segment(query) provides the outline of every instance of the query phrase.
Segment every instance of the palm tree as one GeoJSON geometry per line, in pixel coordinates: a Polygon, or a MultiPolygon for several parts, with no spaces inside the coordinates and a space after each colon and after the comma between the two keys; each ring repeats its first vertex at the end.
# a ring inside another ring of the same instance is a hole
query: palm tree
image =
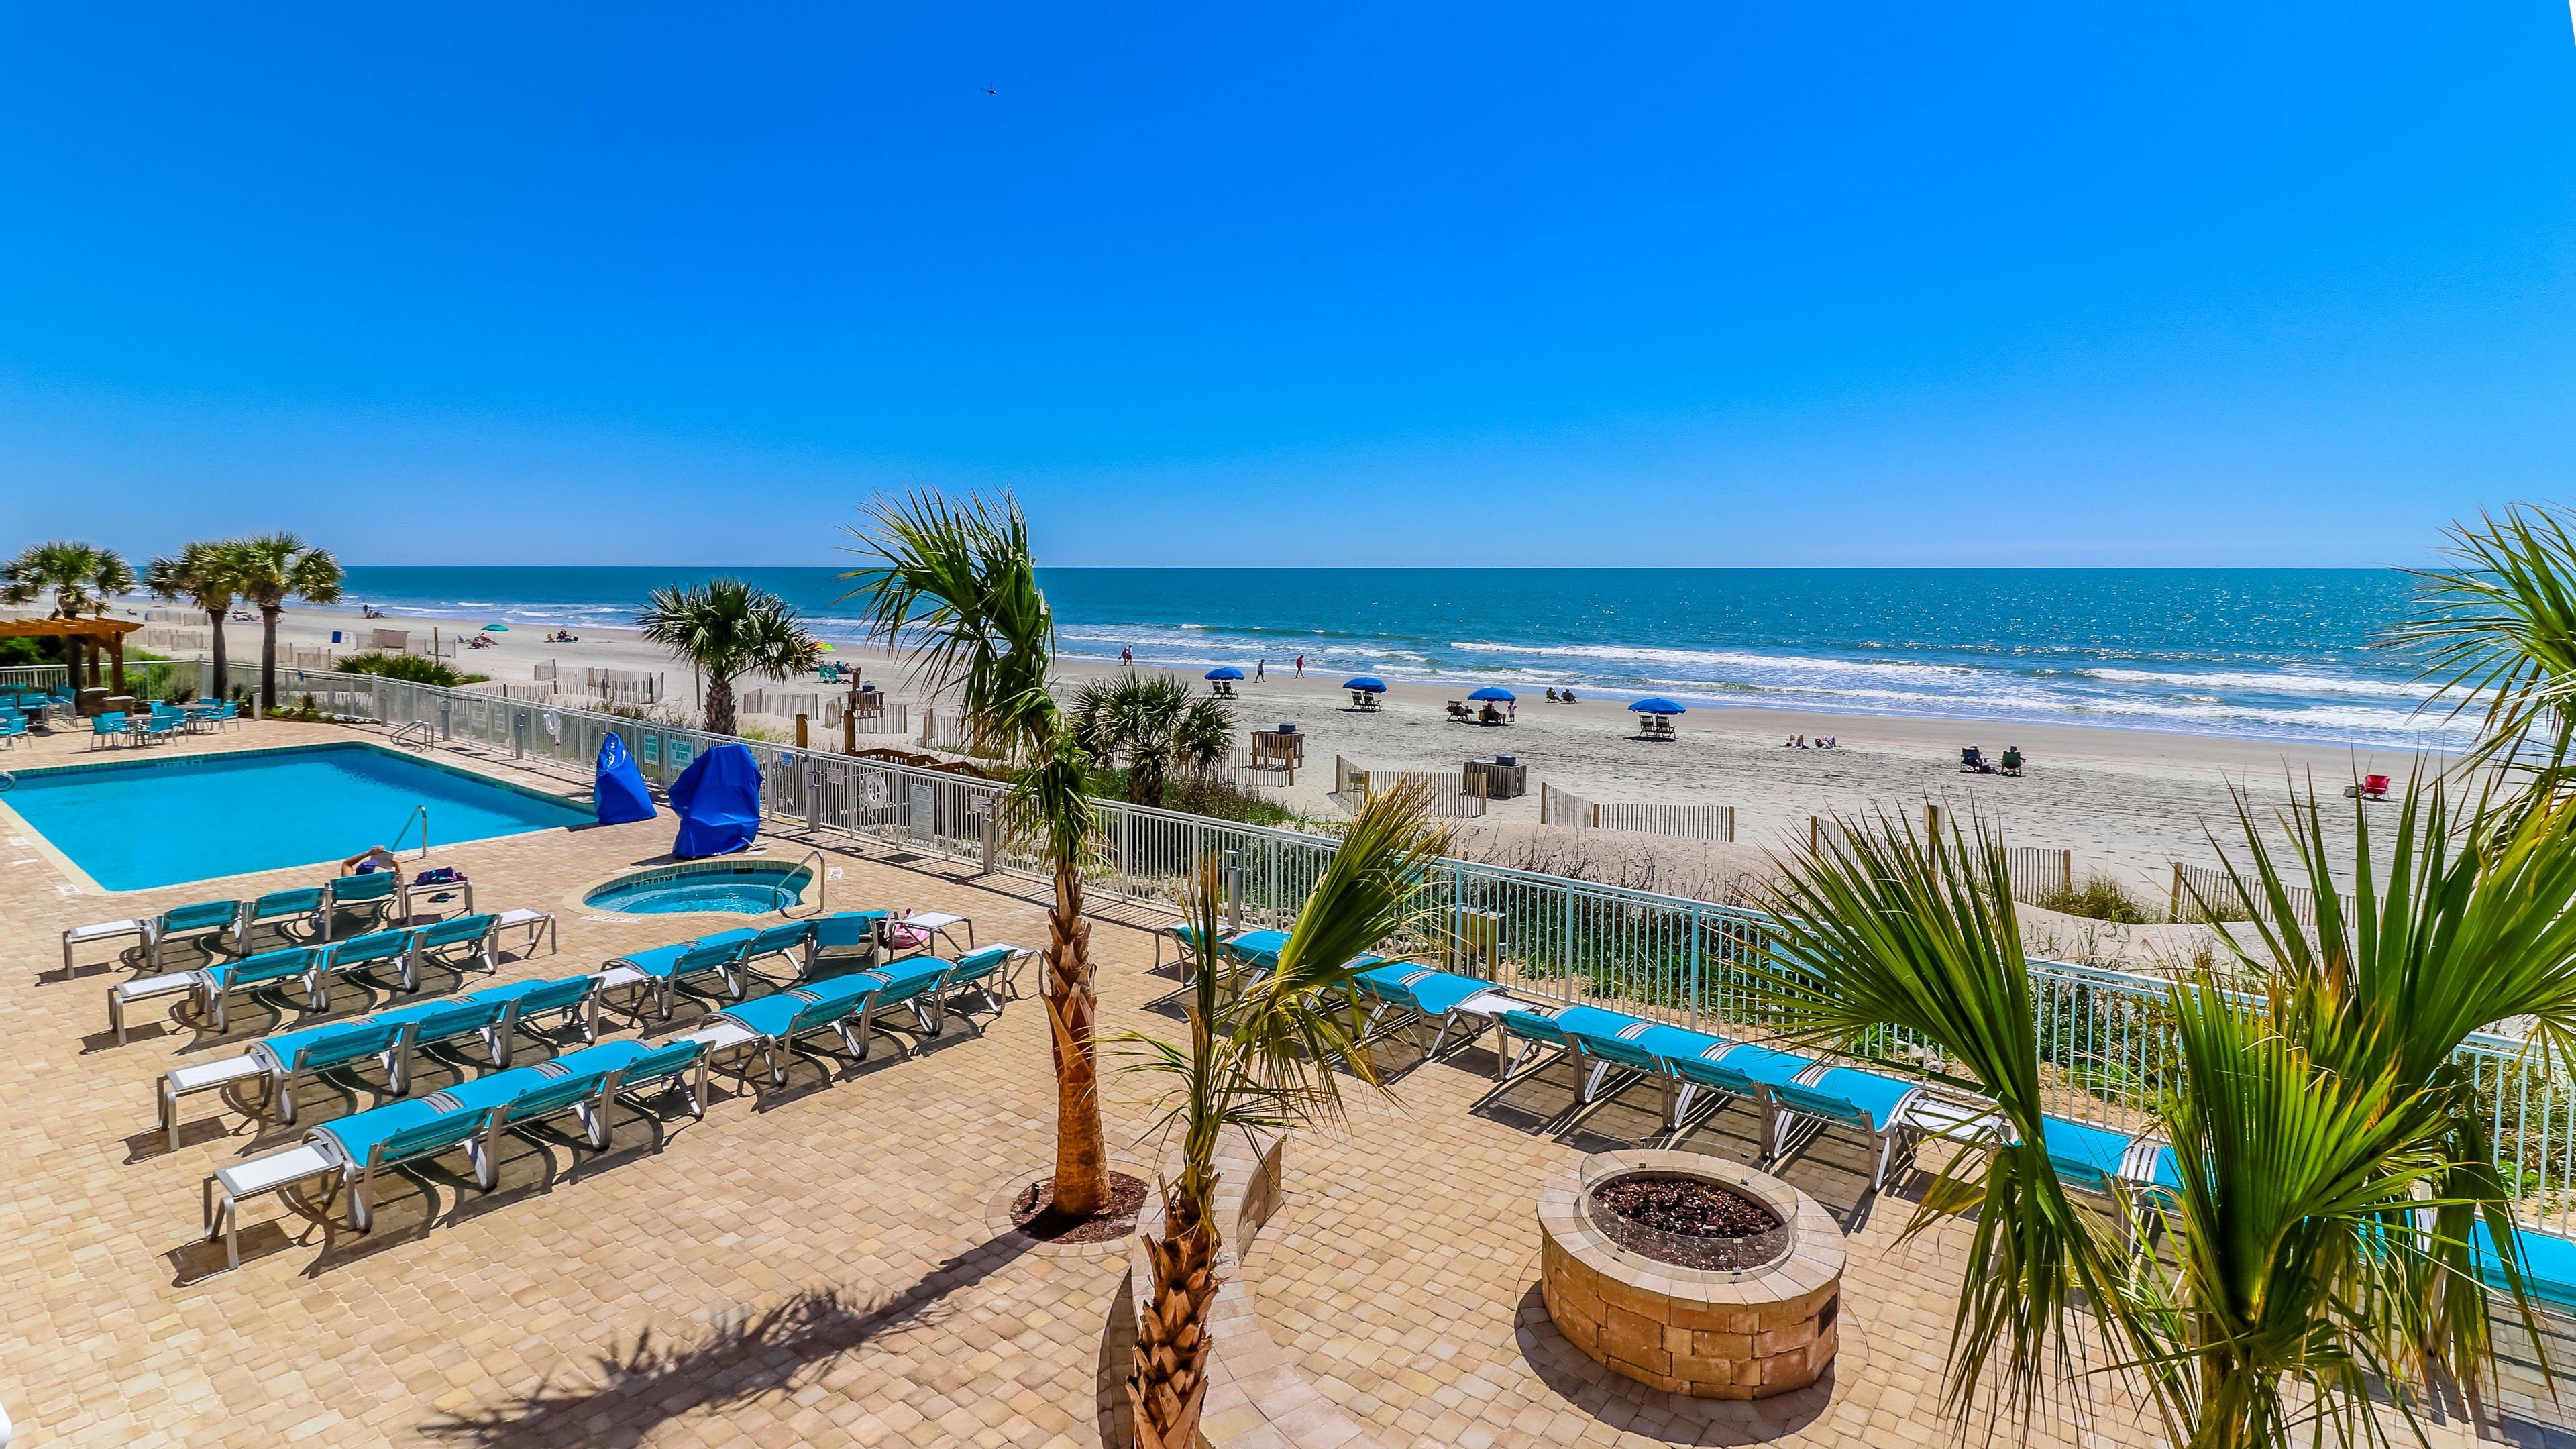
{"type": "MultiPolygon", "coordinates": [[[[1976,1222],[1954,1330],[1949,1404],[1963,1418],[1986,1383],[2022,1416],[2071,1368],[2072,1306],[2082,1298],[2150,1388],[2174,1442],[2226,1448],[2279,1445],[2297,1431],[2358,1443],[2383,1437],[2370,1402],[2374,1381],[2413,1395],[2447,1381],[2473,1392],[2494,1365],[2469,1242],[2478,1220],[2513,1255],[2508,1189],[2494,1165],[2475,1079],[2458,1054],[2471,1033],[2508,1017],[2527,1016],[2547,1051],[2567,1050],[2576,1012],[2576,803],[2521,812],[2499,825],[2483,807],[2455,814],[2437,789],[2409,784],[2384,871],[2374,871],[2369,825],[2356,800],[2351,892],[2338,886],[2314,795],[2290,816],[2291,868],[2241,806],[2246,872],[2229,865],[2230,888],[2257,919],[2245,941],[2222,928],[2231,970],[2204,969],[2171,982],[2162,1007],[2172,1026],[2173,1067],[2154,1109],[2174,1155],[2178,1187],[2137,1206],[2165,1228],[2165,1253],[2134,1263],[2101,1219],[2075,1210],[2042,1145],[2045,1078],[2002,844],[1985,826],[1918,839],[1911,826],[1880,820],[1792,863],[1775,903],[1785,939],[1755,987],[1792,1041],[1849,1049],[1894,1027],[1935,1052],[1934,1077],[1997,1104],[1972,1151],[1954,1156],[1908,1229],[1971,1208],[1976,1222]],[[2288,888],[2293,873],[2314,897],[2311,925],[2288,888]]],[[[2517,1277],[2508,1295],[2527,1320],[2532,1311],[2517,1277]]]]}
{"type": "MultiPolygon", "coordinates": [[[[76,540],[54,540],[29,546],[0,567],[0,601],[24,605],[52,593],[52,618],[67,619],[106,614],[109,599],[136,587],[133,572],[123,559],[112,550],[76,540]]],[[[78,684],[80,643],[68,635],[61,640],[67,667],[78,684]]]]}
{"type": "Polygon", "coordinates": [[[1165,783],[1172,775],[1202,771],[1223,762],[1232,745],[1232,717],[1217,700],[1194,696],[1186,682],[1170,674],[1143,676],[1127,673],[1086,684],[1075,696],[1071,714],[1074,737],[1097,762],[1123,761],[1127,772],[1126,789],[1129,802],[1153,806],[1163,805],[1165,783]]]}
{"type": "Polygon", "coordinates": [[[286,601],[292,598],[313,604],[327,604],[340,597],[343,574],[332,554],[289,533],[272,533],[219,544],[222,570],[242,598],[258,607],[262,615],[261,708],[272,711],[276,706],[276,632],[286,601]]]}
{"type": "Polygon", "coordinates": [[[2382,644],[2418,652],[2425,660],[2421,678],[2436,684],[2432,704],[2451,699],[2450,718],[2478,715],[2480,740],[2471,763],[2500,761],[2526,778],[2532,795],[2543,798],[2562,792],[2576,745],[2576,539],[2562,515],[2545,507],[2519,507],[2450,529],[2452,567],[2418,572],[2422,612],[2393,629],[2382,644]]]}
{"type": "MultiPolygon", "coordinates": [[[[1130,1035],[1142,1058],[1127,1069],[1165,1074],[1174,1081],[1161,1124],[1182,1137],[1180,1171],[1161,1187],[1166,1209],[1162,1231],[1146,1236],[1153,1277],[1148,1310],[1142,1317],[1129,1384],[1136,1410],[1138,1449],[1184,1449],[1195,1444],[1206,1386],[1207,1322],[1217,1289],[1216,1150],[1223,1133],[1259,1134],[1341,1117],[1337,1068],[1372,1086],[1378,1085],[1350,999],[1358,957],[1410,932],[1425,910],[1422,889],[1449,840],[1432,822],[1427,784],[1412,780],[1370,798],[1301,908],[1273,971],[1228,1004],[1220,1000],[1217,952],[1193,953],[1187,1045],[1130,1035]]],[[[1190,900],[1200,942],[1216,941],[1224,872],[1214,857],[1201,861],[1190,900]]]]}
{"type": "Polygon", "coordinates": [[[667,586],[654,591],[639,618],[643,637],[663,645],[696,664],[706,674],[705,727],[712,732],[729,735],[736,725],[734,681],[744,676],[778,680],[814,667],[820,656],[820,643],[806,632],[794,608],[778,595],[729,577],[688,589],[667,586]]]}
{"type": "Polygon", "coordinates": [[[218,542],[202,541],[187,543],[177,555],[153,559],[140,576],[144,588],[160,598],[188,602],[206,612],[211,627],[212,697],[220,700],[229,694],[226,620],[237,594],[226,546],[218,542]]]}
{"type": "Polygon", "coordinates": [[[877,639],[907,648],[934,691],[958,690],[964,717],[977,741],[1013,763],[1009,807],[1014,831],[1041,843],[1051,869],[1053,896],[1043,996],[1050,1019],[1058,1098],[1057,1157],[1051,1190],[1056,1211],[1076,1221],[1098,1214],[1107,1201],[1107,1157],[1097,1087],[1094,992],[1083,908],[1084,872],[1096,852],[1094,807],[1085,789],[1090,761],[1049,687],[1055,636],[1052,615],[1040,587],[1024,517],[1013,500],[952,502],[925,492],[874,506],[860,551],[883,562],[848,573],[877,639]]]}

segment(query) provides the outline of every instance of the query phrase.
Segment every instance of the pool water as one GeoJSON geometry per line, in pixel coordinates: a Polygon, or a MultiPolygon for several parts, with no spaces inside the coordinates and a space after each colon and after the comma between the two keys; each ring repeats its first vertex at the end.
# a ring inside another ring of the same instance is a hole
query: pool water
{"type": "Polygon", "coordinates": [[[347,743],[20,771],[0,804],[14,811],[105,890],[124,891],[296,866],[336,863],[371,846],[391,843],[418,807],[427,807],[431,844],[440,845],[587,824],[596,818],[589,807],[368,744],[347,743]]]}
{"type": "Polygon", "coordinates": [[[708,867],[681,867],[656,870],[625,877],[594,890],[585,897],[585,904],[602,910],[636,914],[710,912],[755,915],[779,911],[798,902],[811,873],[801,865],[747,862],[708,867]]]}

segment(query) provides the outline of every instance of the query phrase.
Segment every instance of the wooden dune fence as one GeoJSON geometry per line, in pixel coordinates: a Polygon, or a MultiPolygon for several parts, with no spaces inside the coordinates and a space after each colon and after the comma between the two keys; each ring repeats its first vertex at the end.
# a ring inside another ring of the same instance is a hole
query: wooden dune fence
{"type": "Polygon", "coordinates": [[[1543,781],[1540,786],[1542,823],[1587,828],[1620,830],[1695,839],[1731,842],[1735,839],[1735,809],[1732,805],[1688,804],[1668,802],[1595,802],[1543,781]]]}
{"type": "Polygon", "coordinates": [[[1485,796],[1462,788],[1464,776],[1452,777],[1424,771],[1364,767],[1336,754],[1334,795],[1346,809],[1360,810],[1374,791],[1390,788],[1404,780],[1418,780],[1429,788],[1432,814],[1442,818],[1480,818],[1487,812],[1485,796]]]}
{"type": "MultiPolygon", "coordinates": [[[[2169,919],[2179,922],[2246,921],[2254,919],[2254,906],[2223,869],[2173,861],[2169,919]]],[[[2293,913],[2304,928],[2313,929],[2315,918],[2314,894],[2306,887],[2284,885],[2293,913]]],[[[2259,892],[2259,882],[2249,879],[2247,885],[2259,892]]]]}

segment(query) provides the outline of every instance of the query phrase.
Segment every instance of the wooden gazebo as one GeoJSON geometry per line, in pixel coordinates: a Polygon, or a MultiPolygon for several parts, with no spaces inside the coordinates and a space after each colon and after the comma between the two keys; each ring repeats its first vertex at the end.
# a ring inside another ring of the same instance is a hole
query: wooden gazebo
{"type": "Polygon", "coordinates": [[[110,678],[104,682],[113,695],[127,694],[123,637],[143,627],[138,623],[103,617],[0,620],[0,639],[23,638],[68,639],[72,653],[72,682],[76,690],[84,683],[98,687],[103,663],[110,678]]]}

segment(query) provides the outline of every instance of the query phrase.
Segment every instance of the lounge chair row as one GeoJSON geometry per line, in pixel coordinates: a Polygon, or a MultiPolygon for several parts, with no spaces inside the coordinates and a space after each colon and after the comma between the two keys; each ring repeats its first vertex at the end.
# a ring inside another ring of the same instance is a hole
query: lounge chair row
{"type": "MultiPolygon", "coordinates": [[[[682,1096],[692,1117],[704,1115],[707,1065],[720,1056],[760,1053],[772,1084],[784,1084],[786,1060],[797,1042],[819,1035],[835,1035],[854,1061],[866,1058],[880,1011],[898,1005],[908,1008],[925,1036],[940,1036],[949,1009],[968,1015],[958,994],[972,991],[992,1012],[1001,1010],[999,982],[1013,961],[1030,954],[1014,945],[995,945],[953,961],[928,956],[817,982],[725,1008],[695,1031],[654,1047],[638,1041],[600,1042],[538,1066],[503,1069],[420,1098],[395,1101],[309,1128],[303,1143],[217,1170],[202,1189],[206,1238],[225,1240],[227,1267],[237,1267],[239,1204],[253,1196],[319,1178],[329,1194],[348,1193],[350,1225],[361,1233],[371,1228],[373,1180],[394,1167],[458,1151],[466,1153],[479,1189],[496,1186],[499,1138],[568,1113],[578,1116],[588,1145],[602,1152],[612,1146],[611,1104],[620,1098],[645,1105],[647,1087],[682,1096]]],[[[606,972],[586,980],[595,994],[606,972]]]]}
{"type": "Polygon", "coordinates": [[[112,985],[107,992],[109,1022],[117,1043],[125,1041],[127,1008],[140,1001],[184,993],[193,995],[198,1014],[219,1034],[228,1030],[229,1002],[235,995],[279,989],[298,982],[307,1008],[318,1011],[327,1005],[328,983],[333,977],[386,967],[394,969],[402,993],[418,991],[423,963],[439,962],[497,973],[499,939],[504,931],[525,927],[532,943],[552,926],[552,916],[531,909],[460,916],[421,925],[376,931],[325,945],[288,946],[196,969],[139,977],[112,985]]]}
{"type": "Polygon", "coordinates": [[[185,904],[155,916],[104,921],[67,928],[62,934],[64,968],[72,970],[76,948],[131,937],[140,940],[150,969],[160,969],[164,946],[177,941],[202,940],[213,950],[238,955],[247,953],[256,931],[263,926],[303,927],[318,941],[330,941],[337,918],[353,913],[366,917],[370,926],[390,918],[408,921],[414,914],[414,896],[457,895],[465,915],[473,912],[472,884],[464,880],[411,886],[390,870],[337,877],[318,886],[290,888],[246,900],[211,900],[185,904]]]}

